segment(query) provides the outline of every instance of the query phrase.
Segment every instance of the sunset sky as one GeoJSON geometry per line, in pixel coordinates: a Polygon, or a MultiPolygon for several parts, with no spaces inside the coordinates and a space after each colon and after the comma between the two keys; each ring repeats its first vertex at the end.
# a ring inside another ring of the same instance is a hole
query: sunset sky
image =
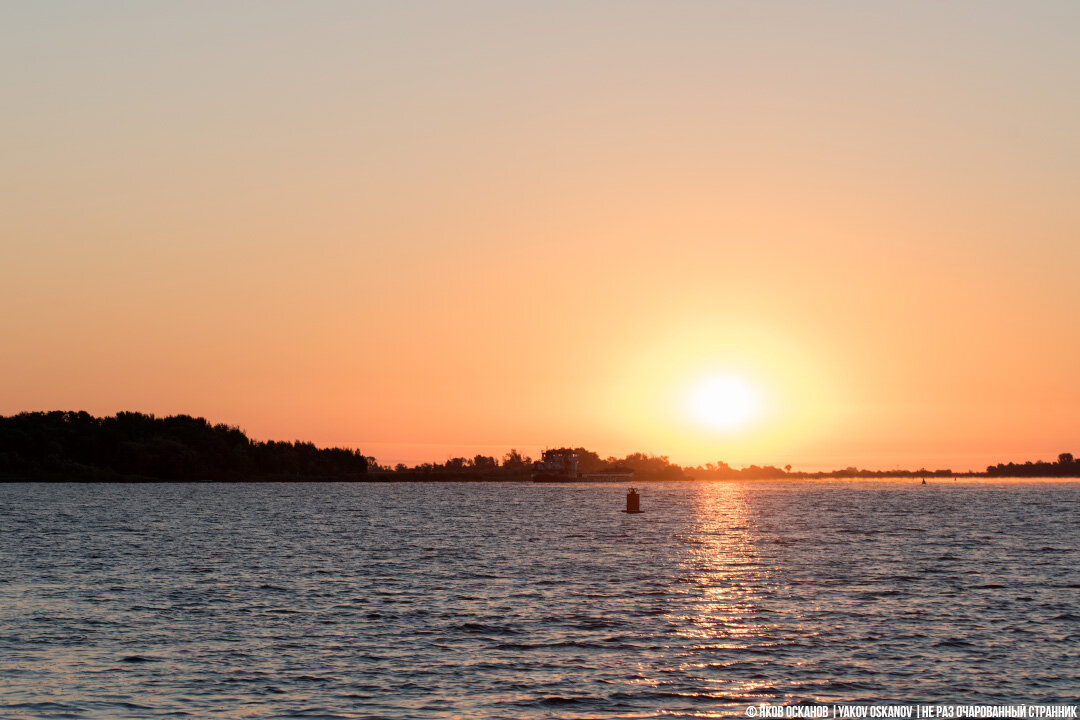
{"type": "Polygon", "coordinates": [[[832,2],[99,2],[8,2],[0,5],[0,414],[53,409],[193,414],[244,428],[251,437],[359,447],[383,463],[416,462],[571,444],[614,455],[643,450],[683,463],[788,464],[807,470],[846,466],[984,468],[989,462],[1050,458],[1080,446],[1080,2],[960,1],[832,2]]]}

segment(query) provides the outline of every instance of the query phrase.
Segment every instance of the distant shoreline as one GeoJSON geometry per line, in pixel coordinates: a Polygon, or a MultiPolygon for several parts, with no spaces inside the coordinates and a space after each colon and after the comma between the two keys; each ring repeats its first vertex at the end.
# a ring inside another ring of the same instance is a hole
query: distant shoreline
{"type": "MultiPolygon", "coordinates": [[[[292,482],[531,482],[532,460],[513,449],[502,458],[483,456],[449,458],[446,462],[388,468],[353,448],[319,448],[308,442],[251,441],[241,429],[185,415],[163,417],[127,411],[101,419],[83,411],[24,412],[10,417],[0,416],[0,482],[160,483],[251,482],[273,483],[292,482]]],[[[634,472],[633,482],[883,479],[1080,479],[1080,463],[1069,453],[1060,453],[1058,460],[990,465],[985,472],[955,472],[950,469],[868,470],[851,466],[836,470],[808,472],[770,465],[735,468],[721,462],[683,468],[665,457],[635,452],[622,458],[603,458],[584,447],[559,449],[577,457],[581,474],[620,470],[634,472]]]]}

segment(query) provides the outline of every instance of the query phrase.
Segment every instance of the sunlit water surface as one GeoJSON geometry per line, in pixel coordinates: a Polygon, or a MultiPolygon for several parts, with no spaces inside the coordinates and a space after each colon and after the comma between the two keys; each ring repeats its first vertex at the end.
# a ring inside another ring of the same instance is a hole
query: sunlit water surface
{"type": "Polygon", "coordinates": [[[509,718],[710,717],[733,714],[761,702],[972,703],[1075,703],[1080,682],[1080,483],[931,483],[904,482],[642,484],[643,515],[622,514],[625,487],[613,485],[448,484],[0,485],[0,716],[8,718],[298,717],[341,718],[509,718]]]}

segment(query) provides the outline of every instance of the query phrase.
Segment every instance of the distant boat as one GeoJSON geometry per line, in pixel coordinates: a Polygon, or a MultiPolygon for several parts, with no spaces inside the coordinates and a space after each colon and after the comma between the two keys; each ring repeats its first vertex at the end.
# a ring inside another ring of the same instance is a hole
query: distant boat
{"type": "Polygon", "coordinates": [[[575,452],[563,449],[543,451],[541,460],[534,463],[532,475],[532,481],[537,482],[622,482],[632,480],[634,473],[631,468],[617,467],[589,473],[582,473],[578,470],[579,462],[575,452]]]}

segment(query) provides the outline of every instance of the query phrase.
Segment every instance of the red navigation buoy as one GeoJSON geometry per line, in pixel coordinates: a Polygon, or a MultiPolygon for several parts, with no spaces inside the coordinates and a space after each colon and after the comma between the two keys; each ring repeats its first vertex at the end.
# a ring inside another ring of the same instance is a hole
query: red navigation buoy
{"type": "Polygon", "coordinates": [[[638,514],[643,512],[640,508],[640,496],[634,488],[629,488],[626,499],[626,510],[623,512],[630,514],[638,514]]]}

